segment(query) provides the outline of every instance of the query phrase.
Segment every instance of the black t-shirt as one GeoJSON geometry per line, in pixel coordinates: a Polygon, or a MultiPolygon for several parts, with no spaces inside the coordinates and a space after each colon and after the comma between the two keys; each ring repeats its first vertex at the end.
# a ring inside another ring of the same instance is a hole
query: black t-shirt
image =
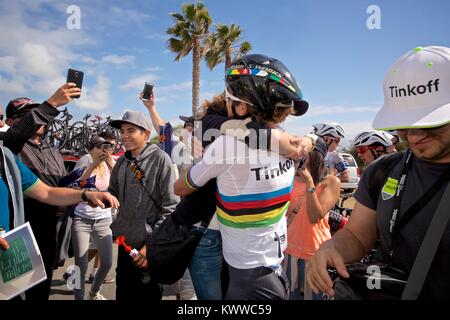
{"type": "MultiPolygon", "coordinates": [[[[403,167],[404,160],[398,162],[388,176],[392,180],[384,182],[382,191],[378,196],[378,200],[371,198],[369,190],[375,185],[370,181],[371,173],[374,166],[370,165],[366,169],[362,177],[355,195],[356,200],[367,207],[377,211],[377,224],[382,252],[387,262],[391,242],[390,223],[392,215],[394,198],[391,194],[393,189],[388,187],[395,185],[395,180],[398,180],[403,167]]],[[[445,186],[431,198],[424,208],[395,235],[392,261],[393,265],[409,273],[411,269],[432,218],[445,189],[445,186]]],[[[433,185],[450,164],[437,164],[424,161],[413,156],[411,169],[408,171],[402,197],[397,222],[401,219],[403,214],[433,185]]],[[[450,299],[450,223],[445,231],[423,287],[422,292],[419,298],[426,299],[450,299]]]]}

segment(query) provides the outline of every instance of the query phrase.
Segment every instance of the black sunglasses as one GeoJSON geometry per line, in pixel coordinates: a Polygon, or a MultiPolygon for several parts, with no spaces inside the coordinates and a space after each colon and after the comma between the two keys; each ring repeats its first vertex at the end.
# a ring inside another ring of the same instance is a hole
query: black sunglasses
{"type": "Polygon", "coordinates": [[[0,115],[0,121],[3,121],[4,119],[4,115],[2,115],[4,114],[0,115]]]}

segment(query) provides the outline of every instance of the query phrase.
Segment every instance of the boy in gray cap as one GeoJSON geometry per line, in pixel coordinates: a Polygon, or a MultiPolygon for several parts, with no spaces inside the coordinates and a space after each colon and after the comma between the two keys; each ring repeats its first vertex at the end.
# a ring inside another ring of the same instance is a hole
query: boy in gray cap
{"type": "Polygon", "coordinates": [[[174,210],[180,198],[173,193],[173,184],[176,179],[169,156],[157,146],[147,143],[151,128],[151,123],[141,112],[133,111],[127,111],[120,120],[110,121],[111,126],[120,130],[121,141],[126,150],[125,154],[118,159],[111,176],[109,191],[119,199],[122,209],[117,213],[117,218],[111,226],[114,237],[124,235],[127,244],[137,249],[142,254],[142,259],[135,261],[128,255],[122,247],[119,248],[116,276],[116,300],[123,300],[162,299],[162,287],[157,283],[147,278],[144,270],[148,267],[146,259],[146,249],[145,242],[152,229],[159,225],[174,210]]]}

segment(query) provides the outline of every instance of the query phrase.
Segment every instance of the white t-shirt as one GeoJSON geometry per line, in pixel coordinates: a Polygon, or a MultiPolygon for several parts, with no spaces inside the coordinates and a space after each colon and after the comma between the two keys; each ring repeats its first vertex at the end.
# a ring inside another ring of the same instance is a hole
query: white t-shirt
{"type": "Polygon", "coordinates": [[[290,202],[290,194],[292,189],[295,170],[294,161],[274,153],[248,148],[246,144],[228,136],[220,136],[206,150],[203,159],[189,170],[187,177],[188,182],[194,187],[201,187],[213,178],[217,178],[217,203],[216,214],[219,222],[223,245],[223,253],[226,261],[233,267],[241,269],[248,269],[263,266],[277,268],[283,259],[283,252],[286,247],[287,239],[287,231],[285,215],[290,202]]]}
{"type": "MultiPolygon", "coordinates": [[[[75,215],[83,218],[96,220],[101,219],[108,218],[112,216],[112,208],[107,208],[103,209],[99,207],[92,207],[86,202],[81,202],[76,206],[75,211],[75,215]]],[[[101,191],[107,191],[111,174],[105,162],[104,161],[101,165],[106,173],[103,177],[96,176],[96,180],[95,184],[97,189],[101,191]]],[[[76,164],[74,169],[82,168],[87,167],[91,164],[93,160],[90,154],[86,154],[79,159],[76,164]]]]}

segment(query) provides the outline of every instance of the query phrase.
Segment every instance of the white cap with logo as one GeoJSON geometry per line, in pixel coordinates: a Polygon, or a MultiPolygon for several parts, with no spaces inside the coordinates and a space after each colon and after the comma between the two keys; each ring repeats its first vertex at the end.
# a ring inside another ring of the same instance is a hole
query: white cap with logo
{"type": "Polygon", "coordinates": [[[376,130],[387,130],[413,128],[431,128],[440,126],[450,123],[450,48],[435,46],[417,47],[397,60],[384,76],[384,104],[375,117],[372,124],[376,130]]]}

